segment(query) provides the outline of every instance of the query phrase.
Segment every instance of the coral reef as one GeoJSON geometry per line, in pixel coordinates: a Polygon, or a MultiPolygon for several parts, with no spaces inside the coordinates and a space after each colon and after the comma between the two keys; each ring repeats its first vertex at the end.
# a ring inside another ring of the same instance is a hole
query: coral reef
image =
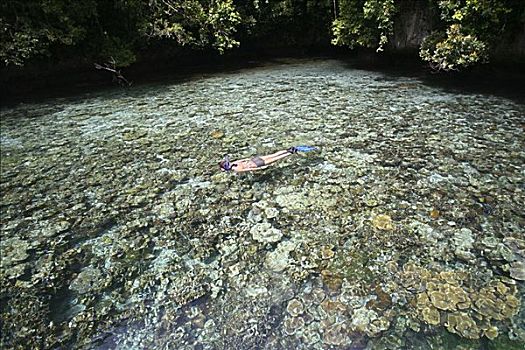
{"type": "Polygon", "coordinates": [[[0,348],[157,349],[519,349],[525,344],[525,291],[524,190],[525,138],[523,134],[524,106],[505,97],[445,90],[413,77],[352,69],[338,60],[313,60],[289,60],[236,71],[206,74],[175,82],[138,86],[128,90],[108,90],[81,96],[25,104],[1,109],[0,186],[1,231],[0,250],[0,348]],[[289,157],[263,171],[238,176],[220,171],[217,164],[227,153],[234,159],[269,153],[300,144],[317,145],[321,150],[289,157]]]}

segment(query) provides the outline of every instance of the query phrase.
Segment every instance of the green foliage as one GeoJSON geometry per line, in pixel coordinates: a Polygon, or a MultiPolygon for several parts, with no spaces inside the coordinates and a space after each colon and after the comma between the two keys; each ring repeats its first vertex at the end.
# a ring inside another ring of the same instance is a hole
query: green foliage
{"type": "Polygon", "coordinates": [[[483,63],[488,61],[488,53],[487,44],[479,39],[475,34],[464,34],[461,24],[453,24],[447,29],[445,37],[440,32],[436,32],[426,38],[422,44],[420,51],[420,56],[423,60],[428,61],[431,67],[435,70],[442,70],[447,71],[456,70],[470,66],[476,63],[483,63]]]}
{"type": "Polygon", "coordinates": [[[85,38],[89,21],[94,17],[96,8],[94,0],[78,1],[78,2],[63,0],[11,0],[2,2],[0,6],[0,59],[6,64],[22,65],[27,60],[36,55],[50,54],[53,47],[60,46],[70,46],[85,38]]]}
{"type": "Polygon", "coordinates": [[[0,58],[4,64],[8,65],[11,64],[21,66],[29,58],[35,55],[45,52],[46,45],[39,40],[38,32],[33,31],[22,25],[19,30],[15,30],[13,24],[7,23],[5,19],[0,18],[0,58]]]}
{"type": "Polygon", "coordinates": [[[232,0],[153,0],[151,3],[152,9],[151,36],[155,37],[172,39],[180,45],[201,48],[208,47],[212,47],[221,52],[239,45],[239,42],[233,37],[241,20],[240,15],[233,4],[232,0]]]}
{"type": "Polygon", "coordinates": [[[233,36],[241,22],[241,18],[232,0],[88,0],[81,1],[67,0],[9,0],[0,3],[0,58],[5,65],[23,65],[32,59],[47,56],[53,59],[63,59],[65,54],[93,60],[108,60],[111,56],[118,66],[125,66],[134,62],[139,48],[144,46],[152,38],[168,38],[177,45],[198,48],[212,47],[221,53],[240,44],[233,36]]]}
{"type": "Polygon", "coordinates": [[[388,38],[393,32],[393,20],[396,9],[394,4],[394,0],[341,0],[339,3],[339,17],[334,20],[332,28],[334,37],[331,43],[338,45],[348,46],[352,48],[358,46],[374,48],[381,52],[388,42],[388,38]]]}
{"type": "MultiPolygon", "coordinates": [[[[446,71],[463,69],[478,63],[488,62],[489,53],[495,42],[502,33],[509,28],[510,19],[514,16],[514,22],[524,10],[524,2],[512,0],[427,0],[428,6],[435,5],[440,13],[441,26],[424,40],[420,49],[420,57],[429,63],[433,69],[446,71]]],[[[340,0],[339,5],[339,14],[333,23],[333,44],[347,46],[353,48],[357,46],[372,48],[382,51],[393,33],[396,5],[393,0],[340,0]]]]}
{"type": "Polygon", "coordinates": [[[427,61],[433,69],[446,71],[457,70],[471,66],[477,63],[483,63],[488,61],[489,50],[495,39],[504,30],[507,16],[511,11],[508,1],[496,0],[443,0],[438,3],[441,14],[441,18],[447,29],[437,31],[425,39],[421,47],[420,56],[423,60],[427,61]]]}
{"type": "MultiPolygon", "coordinates": [[[[51,63],[68,60],[79,62],[94,61],[106,62],[111,59],[118,66],[125,66],[135,62],[137,53],[156,45],[163,47],[188,47],[194,49],[214,49],[222,53],[239,45],[240,38],[252,44],[270,47],[300,47],[332,43],[340,46],[373,48],[382,51],[392,37],[397,6],[405,0],[203,0],[9,0],[0,2],[0,64],[21,66],[33,60],[46,60],[51,63]]],[[[494,44],[503,32],[521,30],[511,26],[524,25],[525,1],[513,0],[424,0],[428,6],[434,6],[440,14],[440,26],[422,42],[419,55],[436,70],[457,70],[487,61],[494,44]]]]}

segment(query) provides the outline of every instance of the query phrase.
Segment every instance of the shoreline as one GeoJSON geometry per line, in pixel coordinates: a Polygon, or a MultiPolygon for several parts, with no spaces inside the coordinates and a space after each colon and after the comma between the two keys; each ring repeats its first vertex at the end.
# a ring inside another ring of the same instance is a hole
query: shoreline
{"type": "Polygon", "coordinates": [[[350,68],[382,72],[389,75],[399,75],[418,76],[426,84],[460,91],[505,96],[521,104],[525,104],[525,87],[522,83],[525,79],[525,65],[497,62],[478,66],[464,72],[432,72],[413,52],[377,54],[373,51],[363,50],[357,52],[332,47],[319,49],[291,48],[272,50],[239,50],[221,55],[214,52],[184,52],[174,57],[164,56],[138,62],[128,67],[122,68],[122,74],[134,84],[130,87],[119,87],[109,73],[96,70],[92,64],[67,63],[52,67],[42,72],[36,72],[43,67],[32,66],[22,70],[7,72],[0,80],[0,92],[3,97],[0,103],[0,108],[8,108],[23,103],[39,102],[55,98],[65,98],[117,88],[131,89],[141,85],[190,79],[196,76],[256,67],[296,59],[306,60],[327,59],[343,60],[350,68]]]}

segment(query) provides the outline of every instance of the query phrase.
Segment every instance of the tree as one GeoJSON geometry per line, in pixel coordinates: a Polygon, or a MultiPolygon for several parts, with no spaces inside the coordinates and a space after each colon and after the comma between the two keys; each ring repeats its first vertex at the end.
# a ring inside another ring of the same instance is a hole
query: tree
{"type": "Polygon", "coordinates": [[[463,69],[477,63],[484,63],[488,61],[489,51],[497,38],[505,29],[509,19],[508,15],[512,13],[511,2],[503,0],[443,0],[438,2],[444,27],[437,30],[426,38],[422,44],[420,51],[421,58],[429,63],[433,69],[446,71],[463,69]]]}
{"type": "MultiPolygon", "coordinates": [[[[420,57],[434,69],[447,71],[464,69],[475,64],[487,62],[491,51],[502,34],[510,31],[512,25],[521,21],[520,16],[525,13],[525,1],[517,0],[427,0],[428,7],[437,7],[440,14],[441,24],[422,43],[420,49],[420,57]]],[[[333,23],[333,44],[351,47],[363,47],[374,48],[381,52],[393,34],[397,1],[391,0],[339,0],[338,16],[333,23]]]]}
{"type": "Polygon", "coordinates": [[[221,53],[240,44],[234,36],[242,20],[232,0],[87,0],[82,1],[66,0],[12,0],[0,2],[0,58],[5,65],[23,65],[33,59],[46,56],[59,61],[66,55],[75,56],[78,62],[84,59],[99,60],[108,60],[111,56],[118,66],[126,66],[135,61],[138,49],[153,39],[167,39],[176,45],[197,48],[214,48],[221,53]]]}
{"type": "Polygon", "coordinates": [[[372,48],[382,51],[385,45],[388,41],[388,37],[393,33],[393,19],[396,9],[394,4],[394,0],[339,0],[339,16],[333,21],[333,37],[332,44],[346,46],[353,48],[357,46],[372,48]]]}
{"type": "Polygon", "coordinates": [[[241,21],[240,15],[233,4],[232,0],[150,0],[151,20],[149,25],[151,37],[173,39],[178,45],[199,48],[211,47],[216,49],[221,53],[240,44],[234,36],[241,21]]]}
{"type": "Polygon", "coordinates": [[[4,64],[22,65],[28,60],[39,55],[50,55],[53,49],[59,46],[71,46],[86,38],[88,24],[96,17],[96,0],[77,1],[59,0],[11,0],[1,2],[0,7],[0,58],[4,64]]]}

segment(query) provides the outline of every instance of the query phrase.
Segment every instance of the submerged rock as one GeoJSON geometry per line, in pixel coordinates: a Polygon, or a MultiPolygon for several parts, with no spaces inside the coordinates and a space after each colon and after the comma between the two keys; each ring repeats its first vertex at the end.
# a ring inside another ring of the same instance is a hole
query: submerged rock
{"type": "Polygon", "coordinates": [[[519,262],[515,261],[517,262],[512,262],[510,265],[509,271],[511,278],[515,279],[516,280],[524,281],[525,279],[525,262],[519,262]]]}
{"type": "Polygon", "coordinates": [[[265,266],[269,269],[276,272],[280,272],[288,268],[290,264],[290,253],[296,248],[297,244],[291,241],[286,241],[278,244],[276,249],[272,252],[268,252],[265,259],[265,266]]]}
{"type": "Polygon", "coordinates": [[[455,246],[455,253],[458,258],[466,261],[470,261],[475,259],[475,257],[471,250],[473,247],[474,240],[473,233],[470,229],[464,228],[455,233],[453,239],[455,246]]]}
{"type": "Polygon", "coordinates": [[[30,247],[29,242],[15,237],[16,238],[0,239],[0,275],[9,279],[14,279],[20,277],[24,272],[27,266],[24,261],[30,257],[28,251],[30,247]]]}
{"type": "Polygon", "coordinates": [[[69,288],[74,291],[78,292],[80,294],[84,294],[90,292],[95,292],[99,290],[103,285],[105,279],[104,278],[101,271],[99,269],[91,267],[87,267],[83,269],[71,283],[69,288]]]}
{"type": "Polygon", "coordinates": [[[301,317],[288,317],[284,320],[283,329],[285,334],[289,335],[293,335],[298,333],[304,328],[305,324],[304,319],[301,317]]]}
{"type": "Polygon", "coordinates": [[[0,261],[3,268],[6,268],[10,266],[15,265],[25,260],[29,257],[28,250],[30,246],[29,242],[20,239],[15,237],[15,238],[2,239],[0,242],[0,247],[1,257],[0,261]]]}
{"type": "Polygon", "coordinates": [[[385,214],[380,214],[375,216],[374,216],[372,220],[372,225],[376,228],[380,230],[393,230],[394,227],[393,224],[391,217],[385,214]]]}
{"type": "Polygon", "coordinates": [[[258,223],[253,226],[250,231],[254,240],[258,241],[262,243],[274,243],[280,241],[283,235],[281,231],[275,228],[269,223],[264,222],[262,223],[258,223]]]}
{"type": "Polygon", "coordinates": [[[388,329],[389,323],[384,324],[383,320],[375,311],[362,307],[353,311],[351,325],[352,329],[359,332],[363,332],[372,337],[378,335],[382,331],[388,329]]]}
{"type": "Polygon", "coordinates": [[[351,341],[348,335],[346,330],[344,329],[344,325],[340,324],[335,324],[323,330],[323,343],[329,345],[338,346],[347,346],[351,344],[351,341]]]}
{"type": "Polygon", "coordinates": [[[220,139],[224,137],[224,132],[221,130],[213,130],[210,134],[211,137],[215,139],[220,139]]]}
{"type": "Polygon", "coordinates": [[[289,301],[287,307],[287,311],[291,316],[296,317],[300,315],[304,312],[304,306],[300,300],[296,299],[293,299],[289,301]]]}

